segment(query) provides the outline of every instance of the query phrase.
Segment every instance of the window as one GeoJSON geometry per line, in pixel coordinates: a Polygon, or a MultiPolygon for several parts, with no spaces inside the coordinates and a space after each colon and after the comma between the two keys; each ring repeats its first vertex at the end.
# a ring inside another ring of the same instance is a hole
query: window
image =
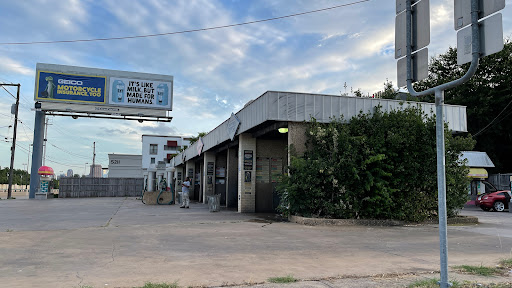
{"type": "Polygon", "coordinates": [[[153,155],[157,154],[158,152],[158,144],[150,144],[150,146],[149,153],[153,155]]]}
{"type": "Polygon", "coordinates": [[[172,146],[164,145],[164,150],[169,150],[176,151],[180,149],[182,147],[178,146],[172,146]]]}
{"type": "Polygon", "coordinates": [[[151,158],[151,160],[150,164],[155,164],[155,158],[151,158]]]}

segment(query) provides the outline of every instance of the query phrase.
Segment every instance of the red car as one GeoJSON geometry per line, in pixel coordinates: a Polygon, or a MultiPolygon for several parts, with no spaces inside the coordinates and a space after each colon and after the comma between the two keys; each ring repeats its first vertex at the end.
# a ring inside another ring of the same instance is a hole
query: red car
{"type": "Polygon", "coordinates": [[[490,211],[491,209],[498,212],[502,212],[506,209],[509,209],[509,205],[510,201],[512,195],[510,191],[505,190],[499,191],[491,184],[487,182],[484,182],[487,191],[489,187],[489,193],[486,193],[479,196],[475,202],[476,206],[480,206],[481,209],[485,211],[490,211]]]}

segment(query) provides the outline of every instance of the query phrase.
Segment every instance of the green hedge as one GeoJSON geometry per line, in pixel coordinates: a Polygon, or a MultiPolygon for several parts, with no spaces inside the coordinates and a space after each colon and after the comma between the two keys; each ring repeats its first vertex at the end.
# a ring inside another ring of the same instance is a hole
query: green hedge
{"type": "MultiPolygon", "coordinates": [[[[314,119],[308,124],[307,135],[307,152],[301,157],[292,156],[289,168],[290,173],[277,188],[282,200],[279,208],[283,213],[311,217],[339,218],[390,219],[410,221],[420,221],[437,217],[437,182],[435,117],[428,117],[417,108],[407,108],[384,113],[378,106],[373,115],[361,114],[353,118],[347,123],[341,119],[335,119],[327,124],[318,123],[314,119]]],[[[446,151],[447,209],[449,216],[454,216],[467,200],[468,168],[458,158],[461,151],[471,150],[476,142],[469,137],[453,137],[445,126],[446,151]]]]}

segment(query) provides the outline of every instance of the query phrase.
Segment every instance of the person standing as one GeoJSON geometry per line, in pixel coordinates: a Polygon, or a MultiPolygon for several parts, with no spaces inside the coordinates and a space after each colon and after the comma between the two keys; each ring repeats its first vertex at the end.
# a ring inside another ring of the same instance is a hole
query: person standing
{"type": "Polygon", "coordinates": [[[182,206],[181,204],[180,208],[189,208],[189,201],[190,203],[189,196],[189,188],[191,184],[190,183],[190,178],[188,177],[187,176],[185,180],[182,184],[182,206]]]}

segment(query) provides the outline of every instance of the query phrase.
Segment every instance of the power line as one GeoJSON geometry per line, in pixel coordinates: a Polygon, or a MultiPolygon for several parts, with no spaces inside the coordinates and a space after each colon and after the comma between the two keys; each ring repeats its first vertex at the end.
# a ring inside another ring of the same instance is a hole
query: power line
{"type": "Polygon", "coordinates": [[[367,2],[372,0],[361,0],[353,2],[330,7],[314,10],[298,13],[282,16],[239,23],[203,28],[171,32],[152,34],[130,36],[116,37],[102,38],[82,39],[66,40],[44,41],[20,42],[8,42],[0,43],[0,45],[22,45],[45,44],[65,43],[88,42],[101,41],[120,40],[142,38],[156,37],[173,35],[205,31],[228,28],[232,27],[241,26],[264,22],[272,21],[304,15],[311,14],[334,9],[350,6],[367,2]]]}
{"type": "MultiPolygon", "coordinates": [[[[512,99],[497,116],[487,125],[479,131],[472,136],[475,137],[482,133],[487,129],[491,127],[491,126],[501,115],[508,107],[511,103],[512,105],[512,99]]],[[[506,114],[506,116],[498,122],[496,124],[500,122],[510,114],[506,114]]]]}
{"type": "Polygon", "coordinates": [[[16,99],[16,96],[15,96],[8,90],[2,85],[1,86],[2,88],[15,99],[16,99]]]}

